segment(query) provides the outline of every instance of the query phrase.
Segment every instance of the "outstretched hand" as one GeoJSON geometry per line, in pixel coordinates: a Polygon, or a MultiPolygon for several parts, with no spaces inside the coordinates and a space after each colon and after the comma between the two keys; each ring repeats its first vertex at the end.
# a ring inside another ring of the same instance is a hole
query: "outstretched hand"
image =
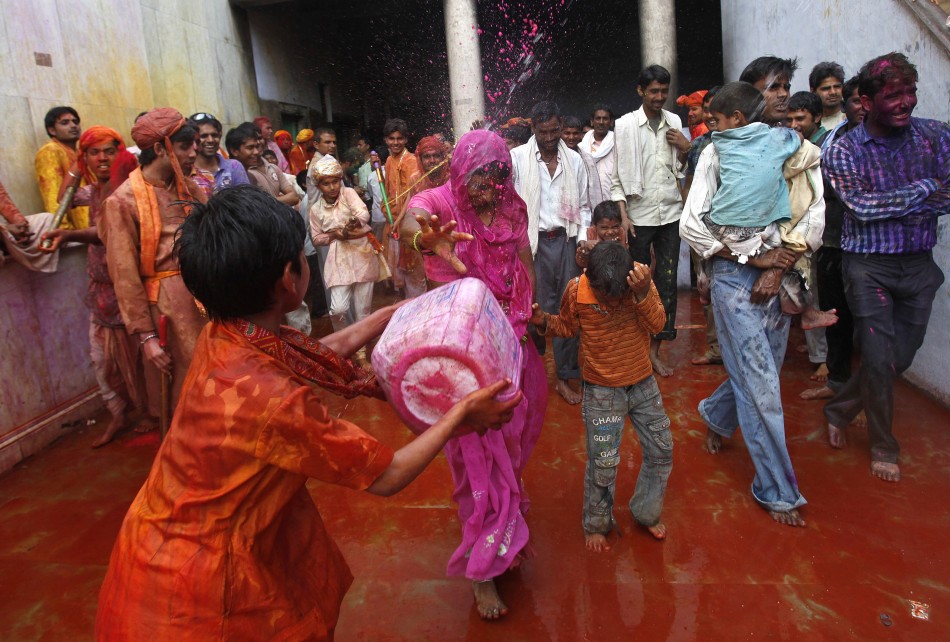
{"type": "Polygon", "coordinates": [[[471,393],[460,402],[465,410],[465,417],[456,431],[456,435],[472,432],[482,435],[490,428],[497,429],[511,420],[516,406],[520,403],[523,394],[519,391],[512,400],[504,402],[495,401],[494,397],[511,384],[510,380],[504,379],[471,393]]]}
{"type": "Polygon", "coordinates": [[[419,225],[422,233],[417,243],[420,248],[431,251],[449,263],[458,273],[463,274],[467,273],[467,269],[455,253],[455,245],[461,241],[469,241],[474,238],[471,234],[455,232],[456,222],[452,220],[442,226],[437,215],[431,215],[427,220],[424,216],[416,214],[415,218],[419,225]]]}

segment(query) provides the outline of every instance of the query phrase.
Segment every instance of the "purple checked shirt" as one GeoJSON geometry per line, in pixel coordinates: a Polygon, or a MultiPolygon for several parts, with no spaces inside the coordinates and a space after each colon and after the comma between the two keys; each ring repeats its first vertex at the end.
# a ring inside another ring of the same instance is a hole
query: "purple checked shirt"
{"type": "Polygon", "coordinates": [[[950,125],[934,120],[912,118],[909,126],[895,136],[884,138],[873,138],[861,124],[825,150],[822,160],[824,174],[845,206],[841,248],[844,252],[855,253],[908,254],[930,251],[937,241],[937,216],[950,214],[950,125]]]}

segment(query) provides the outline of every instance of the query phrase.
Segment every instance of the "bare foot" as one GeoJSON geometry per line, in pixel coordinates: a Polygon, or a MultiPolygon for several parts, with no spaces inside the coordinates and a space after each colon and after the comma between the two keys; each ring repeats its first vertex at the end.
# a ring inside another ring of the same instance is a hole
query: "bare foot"
{"type": "Polygon", "coordinates": [[[473,590],[477,609],[481,618],[488,620],[495,620],[507,615],[508,611],[507,607],[500,598],[493,580],[488,580],[481,582],[472,582],[473,590]]]}
{"type": "Polygon", "coordinates": [[[705,354],[691,359],[691,364],[696,366],[711,365],[721,365],[723,362],[721,357],[713,355],[707,351],[705,354]]]}
{"type": "Polygon", "coordinates": [[[826,363],[821,363],[816,369],[814,373],[808,378],[811,380],[820,383],[825,383],[828,379],[829,370],[826,363]]]}
{"type": "Polygon", "coordinates": [[[570,387],[569,382],[560,378],[556,386],[556,390],[565,400],[565,401],[571,405],[575,405],[581,402],[582,398],[581,394],[570,387]]]}
{"type": "Polygon", "coordinates": [[[653,526],[646,526],[646,528],[653,537],[658,540],[662,540],[666,539],[667,533],[665,525],[661,522],[659,522],[653,526]]]}
{"type": "Polygon", "coordinates": [[[711,454],[716,454],[721,450],[722,444],[722,437],[717,433],[708,428],[705,440],[705,449],[711,454]]]}
{"type": "Polygon", "coordinates": [[[666,363],[659,355],[661,341],[656,339],[651,339],[650,358],[653,369],[657,374],[663,377],[669,377],[674,373],[673,368],[666,363]]]}
{"type": "Polygon", "coordinates": [[[852,422],[852,426],[853,425],[859,428],[867,428],[867,420],[865,412],[862,410],[855,418],[852,422]]]}
{"type": "Polygon", "coordinates": [[[129,420],[127,415],[123,413],[120,415],[113,415],[109,425],[100,437],[92,443],[91,448],[98,448],[109,443],[120,430],[123,430],[129,426],[129,420]]]}
{"type": "Polygon", "coordinates": [[[606,535],[601,533],[585,533],[585,545],[588,550],[597,553],[610,551],[611,547],[606,538],[606,535]]]}
{"type": "Polygon", "coordinates": [[[880,461],[872,461],[871,466],[871,473],[875,476],[882,480],[890,482],[898,482],[901,476],[898,464],[880,461]]]}
{"type": "Polygon", "coordinates": [[[799,394],[800,398],[804,400],[818,400],[829,399],[833,397],[835,393],[828,386],[822,386],[822,387],[806,389],[799,394]]]}
{"type": "Polygon", "coordinates": [[[836,309],[832,309],[827,311],[822,311],[809,307],[804,310],[801,315],[801,328],[804,330],[809,330],[821,327],[827,327],[833,325],[838,322],[838,317],[836,313],[836,309]]]}
{"type": "Polygon", "coordinates": [[[786,512],[768,511],[770,516],[777,522],[781,524],[796,527],[805,527],[806,523],[797,510],[797,508],[786,512]]]}
{"type": "Polygon", "coordinates": [[[846,446],[846,437],[844,429],[833,425],[829,423],[827,428],[828,432],[829,442],[832,448],[841,449],[846,446]]]}

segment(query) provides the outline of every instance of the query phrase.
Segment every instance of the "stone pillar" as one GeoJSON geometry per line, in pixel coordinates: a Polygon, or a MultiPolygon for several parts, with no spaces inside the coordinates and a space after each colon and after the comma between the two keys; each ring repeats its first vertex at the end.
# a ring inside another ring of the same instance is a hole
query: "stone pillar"
{"type": "Polygon", "coordinates": [[[677,49],[676,36],[675,0],[639,0],[639,14],[642,68],[655,64],[661,65],[671,73],[672,79],[670,90],[670,104],[678,95],[677,49]]]}
{"type": "Polygon", "coordinates": [[[443,0],[446,30],[446,39],[453,127],[456,140],[471,129],[471,124],[474,120],[483,118],[485,109],[480,53],[477,25],[476,0],[443,0]]]}

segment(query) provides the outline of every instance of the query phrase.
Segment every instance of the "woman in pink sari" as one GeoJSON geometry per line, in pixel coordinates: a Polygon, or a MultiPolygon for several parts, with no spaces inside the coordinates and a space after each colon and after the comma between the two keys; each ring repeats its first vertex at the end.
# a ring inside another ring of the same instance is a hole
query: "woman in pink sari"
{"type": "Polygon", "coordinates": [[[520,341],[524,357],[521,384],[524,397],[503,429],[482,435],[468,435],[451,440],[445,448],[455,484],[454,494],[462,529],[462,541],[448,562],[447,573],[471,578],[480,617],[495,620],[508,612],[497,592],[493,579],[522,561],[528,542],[528,530],[524,515],[530,506],[521,476],[540,433],[547,400],[547,378],[540,356],[525,334],[534,296],[535,275],[527,231],[527,207],[512,185],[510,155],[502,138],[491,132],[477,129],[460,138],[451,159],[450,180],[443,185],[412,197],[400,232],[412,247],[424,254],[427,280],[436,285],[471,276],[484,282],[500,304],[520,341]]]}

